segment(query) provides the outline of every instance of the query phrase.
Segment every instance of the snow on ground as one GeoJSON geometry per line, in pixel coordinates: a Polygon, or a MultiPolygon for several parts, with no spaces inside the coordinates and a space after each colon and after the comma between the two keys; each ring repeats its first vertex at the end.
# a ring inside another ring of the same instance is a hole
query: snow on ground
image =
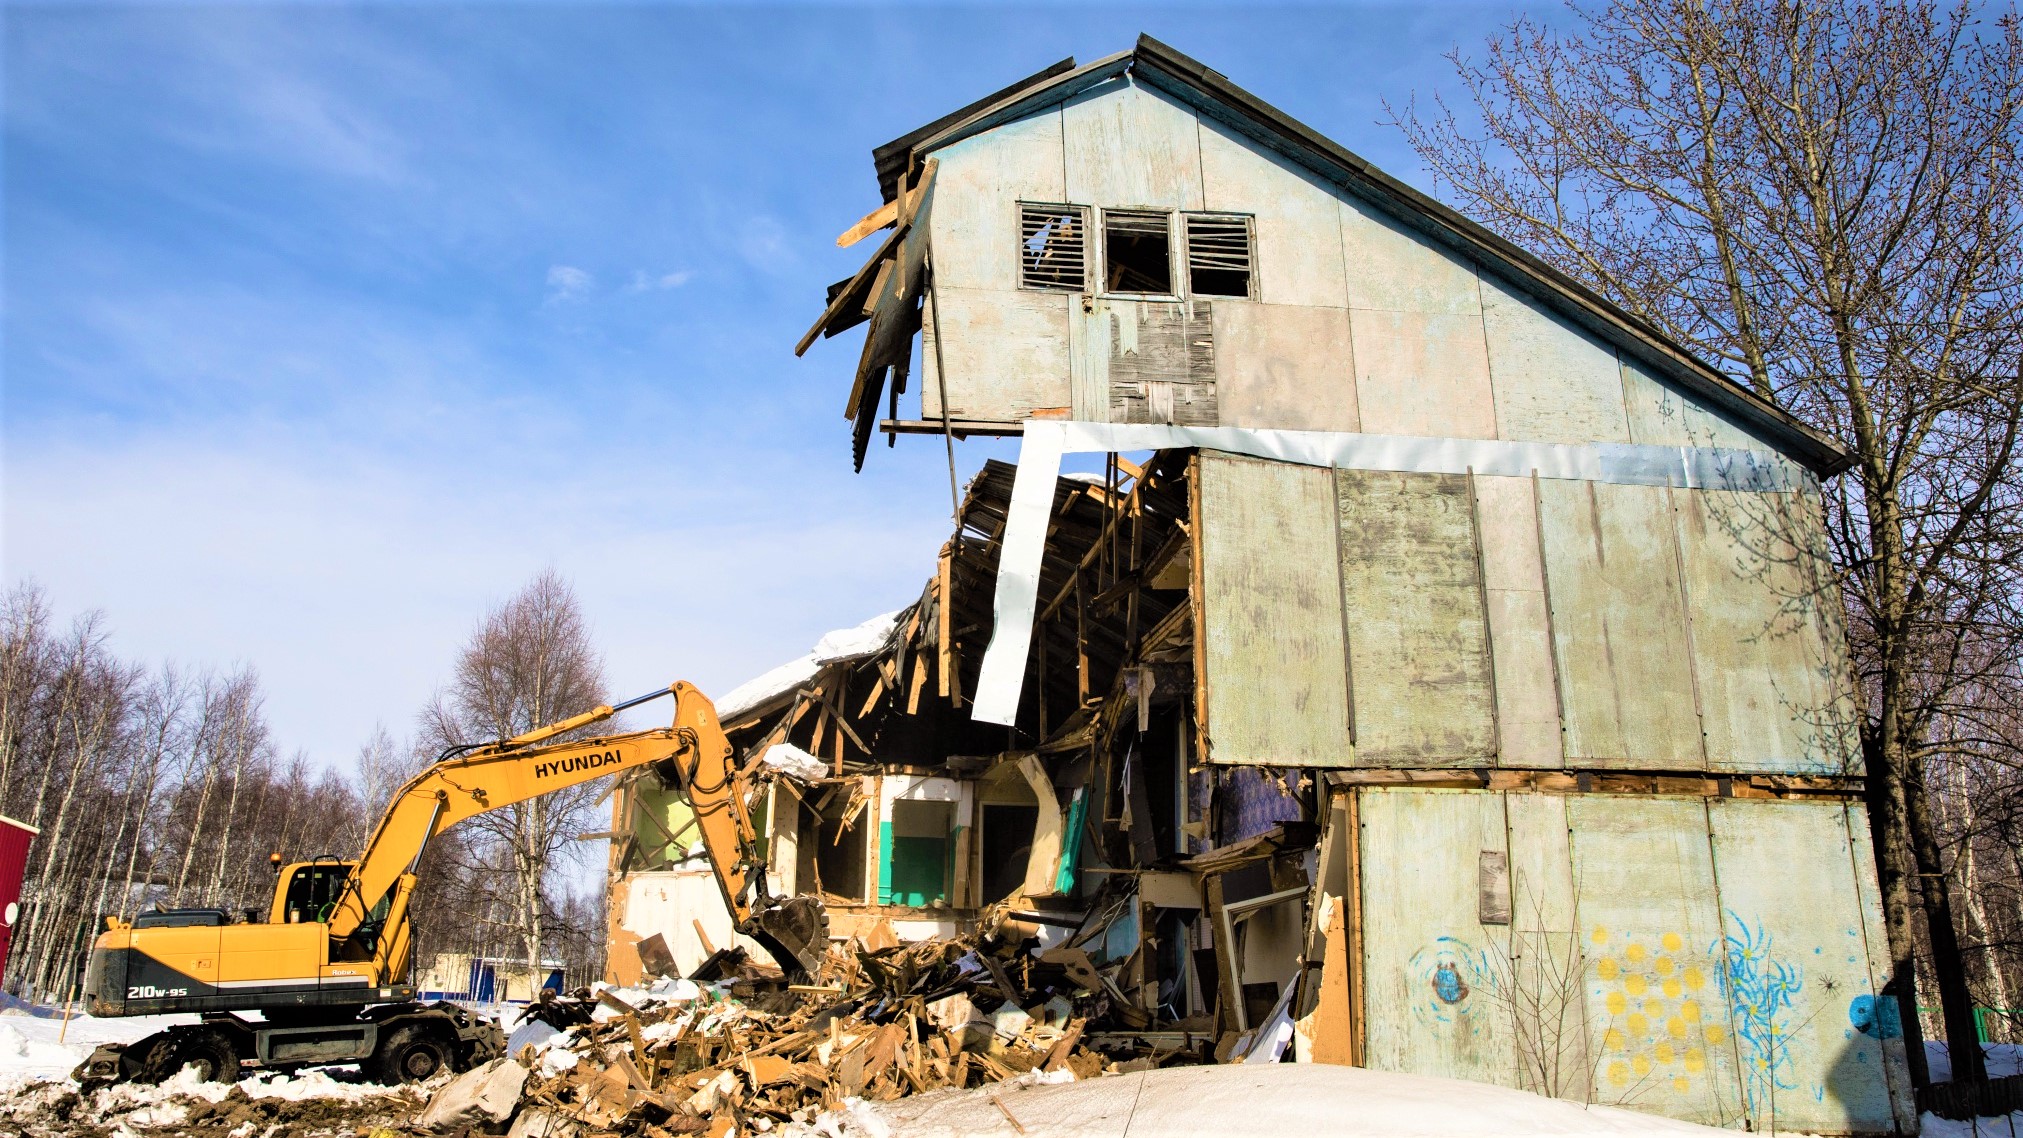
{"type": "Polygon", "coordinates": [[[173,1025],[198,1022],[194,1015],[171,1015],[100,1019],[73,1013],[66,1028],[59,1009],[27,1009],[17,1004],[0,1013],[0,1090],[30,1081],[67,1079],[71,1071],[96,1047],[105,1043],[129,1043],[173,1025]]]}

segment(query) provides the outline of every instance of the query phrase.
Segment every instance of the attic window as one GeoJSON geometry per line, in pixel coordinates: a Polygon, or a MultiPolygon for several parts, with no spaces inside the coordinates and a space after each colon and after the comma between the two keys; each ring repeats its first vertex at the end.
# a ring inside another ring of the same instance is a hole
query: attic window
{"type": "Polygon", "coordinates": [[[1020,204],[1020,282],[1023,287],[1080,292],[1085,288],[1087,251],[1085,214],[1081,207],[1062,205],[1020,204]]]}
{"type": "Polygon", "coordinates": [[[1170,215],[1163,212],[1106,210],[1103,215],[1104,237],[1105,292],[1174,295],[1171,249],[1170,215]]]}
{"type": "Polygon", "coordinates": [[[1248,297],[1251,293],[1252,261],[1252,239],[1248,217],[1188,214],[1183,216],[1190,293],[1199,296],[1248,297]]]}

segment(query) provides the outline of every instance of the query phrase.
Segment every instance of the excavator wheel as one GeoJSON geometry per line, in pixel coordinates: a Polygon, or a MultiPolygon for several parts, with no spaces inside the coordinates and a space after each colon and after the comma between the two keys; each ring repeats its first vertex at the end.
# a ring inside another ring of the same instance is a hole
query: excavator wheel
{"type": "Polygon", "coordinates": [[[387,1085],[421,1082],[453,1065],[452,1049],[439,1033],[423,1025],[409,1024],[395,1029],[379,1047],[373,1062],[373,1073],[377,1081],[387,1085]]]}
{"type": "Polygon", "coordinates": [[[240,1057],[232,1040],[221,1031],[200,1025],[172,1029],[154,1044],[139,1063],[133,1081],[146,1084],[157,1084],[172,1078],[185,1067],[194,1067],[200,1082],[236,1082],[239,1076],[240,1057]]]}

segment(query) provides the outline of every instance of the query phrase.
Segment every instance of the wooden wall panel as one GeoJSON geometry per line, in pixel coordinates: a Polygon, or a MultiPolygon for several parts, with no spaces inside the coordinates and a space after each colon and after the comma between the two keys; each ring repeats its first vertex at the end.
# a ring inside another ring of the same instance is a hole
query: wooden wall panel
{"type": "Polygon", "coordinates": [[[1863,1005],[1872,1006],[1876,991],[1866,947],[1863,916],[1844,809],[1839,803],[1714,799],[1708,802],[1717,882],[1724,915],[1723,987],[1739,1056],[1745,1106],[1755,1131],[1877,1132],[1889,1129],[1893,1120],[1880,1041],[1853,1025],[1863,1005]]]}
{"type": "Polygon", "coordinates": [[[1357,760],[1360,765],[1414,767],[1481,766],[1495,758],[1496,740],[1488,640],[1468,483],[1466,476],[1341,470],[1335,472],[1340,515],[1342,592],[1349,647],[1357,760]]]}
{"type": "Polygon", "coordinates": [[[1723,416],[1665,383],[1633,360],[1624,358],[1620,367],[1632,442],[1648,445],[1713,447],[1766,450],[1771,448],[1723,416]]]}
{"type": "Polygon", "coordinates": [[[1567,764],[1640,769],[1700,769],[1704,766],[1674,535],[1664,488],[1543,479],[1538,484],[1551,620],[1564,710],[1567,764]]]}
{"type": "Polygon", "coordinates": [[[1846,773],[1857,749],[1852,723],[1836,700],[1841,653],[1827,639],[1821,610],[1839,598],[1819,595],[1820,584],[1802,536],[1809,521],[1804,500],[1794,495],[1679,490],[1673,492],[1692,628],[1694,658],[1703,702],[1708,758],[1712,769],[1846,773]]]}
{"type": "Polygon", "coordinates": [[[1071,202],[1110,208],[1139,206],[1202,210],[1202,180],[1198,125],[1193,110],[1149,88],[1120,79],[1095,88],[1067,102],[1062,110],[1066,192],[1071,202]]]}
{"type": "Polygon", "coordinates": [[[1495,687],[1500,767],[1553,768],[1565,765],[1550,623],[1533,482],[1526,478],[1476,476],[1475,489],[1495,687]]]}
{"type": "Polygon", "coordinates": [[[1353,308],[1459,315],[1480,315],[1481,305],[1475,265],[1459,258],[1364,204],[1342,197],[1339,213],[1349,306],[1353,308]]]}
{"type": "Polygon", "coordinates": [[[1223,426],[1353,432],[1360,429],[1350,339],[1349,316],[1345,309],[1216,300],[1213,307],[1219,406],[1223,426]]]}
{"type": "Polygon", "coordinates": [[[1480,280],[1489,369],[1501,439],[1571,444],[1630,441],[1621,374],[1615,350],[1590,338],[1529,300],[1503,289],[1486,276],[1480,280]]]}
{"type": "Polygon", "coordinates": [[[1510,1014],[1518,1062],[1518,1086],[1543,1095],[1591,1102],[1593,1068],[1585,1005],[1584,940],[1578,921],[1565,796],[1518,793],[1503,795],[1509,841],[1509,868],[1512,903],[1510,987],[1504,1002],[1510,1014]]]}
{"type": "Polygon", "coordinates": [[[1598,1101],[1720,1126],[1737,1126],[1745,1116],[1734,1043],[1721,993],[1723,927],[1719,915],[1703,800],[1641,796],[1579,795],[1566,800],[1581,931],[1585,939],[1585,999],[1598,1101]]]}
{"type": "Polygon", "coordinates": [[[1212,301],[1192,300],[1176,301],[1109,302],[1110,326],[1090,325],[1088,331],[1108,334],[1109,421],[1128,423],[1165,423],[1192,426],[1219,426],[1212,301]]]}
{"type": "Polygon", "coordinates": [[[1332,766],[1354,765],[1349,730],[1349,687],[1342,628],[1342,598],[1335,533],[1335,494],[1331,470],[1204,453],[1200,466],[1204,663],[1210,762],[1332,766]]]}
{"type": "Polygon", "coordinates": [[[1335,191],[1210,120],[1200,122],[1200,144],[1205,210],[1254,215],[1256,273],[1253,294],[1262,303],[1343,308],[1348,304],[1340,237],[1339,200],[1335,191]]]}
{"type": "Polygon", "coordinates": [[[1494,997],[1496,983],[1507,963],[1507,927],[1479,923],[1479,856],[1484,850],[1507,854],[1503,809],[1499,794],[1479,791],[1365,790],[1360,795],[1364,1002],[1368,1018],[1366,1065],[1376,1069],[1517,1085],[1516,1062],[1507,1012],[1494,997]]]}
{"type": "Polygon", "coordinates": [[[1069,312],[1075,298],[1067,293],[961,289],[935,286],[930,300],[938,311],[942,340],[938,354],[934,333],[936,312],[931,308],[923,318],[921,394],[924,418],[937,418],[942,412],[936,373],[937,358],[947,363],[949,412],[952,417],[997,420],[1020,419],[1036,411],[1053,410],[1056,414],[1070,405],[1069,312]]]}
{"type": "Polygon", "coordinates": [[[946,287],[1012,289],[1018,286],[1018,201],[1065,202],[1060,109],[1054,108],[935,151],[940,165],[935,179],[931,234],[936,285],[946,287]]]}
{"type": "MultiPolygon", "coordinates": [[[[1850,847],[1854,882],[1863,917],[1863,938],[1873,990],[1881,993],[1893,971],[1881,905],[1869,818],[1863,805],[1846,803],[1842,809],[1850,847]]],[[[1897,1130],[1909,1134],[1918,1120],[1900,1011],[1894,996],[1881,996],[1866,1017],[1851,1008],[1850,1027],[1866,1020],[1865,1032],[1879,1039],[1897,1130]]]]}
{"type": "Polygon", "coordinates": [[[1359,413],[1365,433],[1494,439],[1497,428],[1481,320],[1479,315],[1431,314],[1411,311],[1354,309],[1350,312],[1359,413]]]}

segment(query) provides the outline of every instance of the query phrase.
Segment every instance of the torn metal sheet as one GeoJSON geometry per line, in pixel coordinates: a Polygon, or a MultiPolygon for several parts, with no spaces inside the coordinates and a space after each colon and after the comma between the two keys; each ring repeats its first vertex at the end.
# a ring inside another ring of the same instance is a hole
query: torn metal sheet
{"type": "Polygon", "coordinates": [[[1416,473],[1495,475],[1764,493],[1799,492],[1815,482],[1797,463],[1770,451],[1600,443],[1578,445],[1349,433],[1027,419],[1004,537],[994,604],[994,632],[983,661],[971,716],[977,721],[1012,725],[1026,673],[1049,510],[1063,454],[1197,447],[1310,466],[1416,473]]]}

